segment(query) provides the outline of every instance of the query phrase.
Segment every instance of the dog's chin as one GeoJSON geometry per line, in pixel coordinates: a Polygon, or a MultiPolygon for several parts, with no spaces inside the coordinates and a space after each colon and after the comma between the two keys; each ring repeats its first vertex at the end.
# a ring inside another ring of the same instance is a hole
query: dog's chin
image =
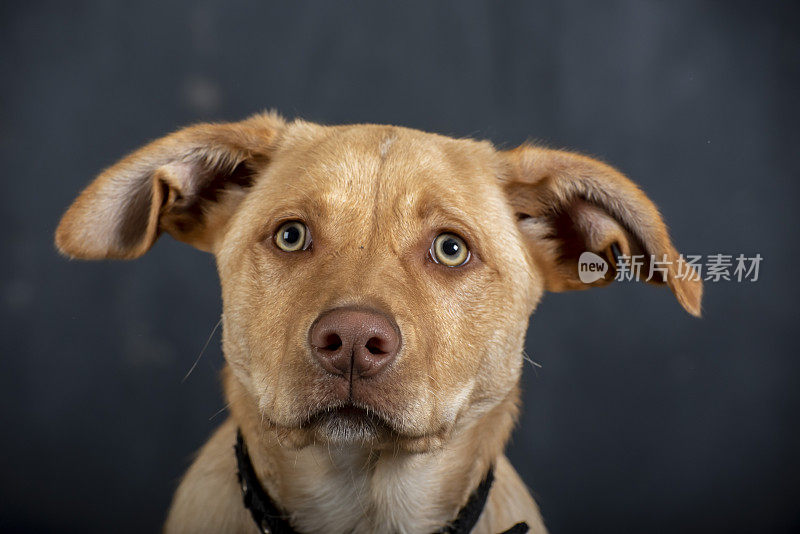
{"type": "Polygon", "coordinates": [[[388,422],[377,414],[366,409],[350,405],[345,405],[334,409],[321,411],[313,415],[310,419],[309,430],[315,434],[318,439],[334,445],[361,445],[374,447],[385,441],[393,438],[395,433],[388,422]]]}

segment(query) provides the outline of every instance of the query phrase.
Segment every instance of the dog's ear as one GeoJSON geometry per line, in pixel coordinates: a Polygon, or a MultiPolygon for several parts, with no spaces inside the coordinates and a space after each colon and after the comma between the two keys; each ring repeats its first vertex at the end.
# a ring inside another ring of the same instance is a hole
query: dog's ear
{"type": "Polygon", "coordinates": [[[672,245],[665,225],[655,205],[637,186],[615,169],[597,160],[572,153],[525,145],[500,154],[507,161],[507,173],[502,180],[507,197],[516,213],[520,230],[529,247],[531,257],[544,273],[546,290],[553,291],[580,289],[607,284],[615,278],[617,268],[626,267],[617,263],[617,256],[642,256],[641,279],[660,284],[667,284],[683,307],[692,315],[699,316],[701,308],[702,283],[696,271],[684,261],[672,245]],[[579,258],[586,251],[603,257],[609,266],[603,277],[588,283],[581,282],[579,275],[579,258]]]}
{"type": "Polygon", "coordinates": [[[84,259],[132,259],[144,254],[163,231],[202,250],[211,251],[220,232],[224,231],[225,223],[252,182],[254,172],[265,164],[274,148],[275,140],[284,123],[278,115],[270,113],[258,115],[237,123],[202,124],[185,128],[149,144],[126,157],[99,175],[78,197],[64,215],[56,231],[55,241],[59,250],[67,256],[84,259]]]}

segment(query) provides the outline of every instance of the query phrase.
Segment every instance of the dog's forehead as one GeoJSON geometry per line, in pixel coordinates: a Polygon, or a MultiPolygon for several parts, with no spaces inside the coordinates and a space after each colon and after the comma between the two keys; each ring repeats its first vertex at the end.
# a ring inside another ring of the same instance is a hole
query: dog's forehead
{"type": "Polygon", "coordinates": [[[470,209],[498,197],[496,153],[490,143],[470,140],[461,140],[400,127],[375,125],[324,127],[304,125],[300,133],[289,130],[284,147],[277,158],[280,162],[278,171],[273,174],[274,179],[285,186],[286,196],[305,203],[310,203],[321,210],[335,209],[356,211],[370,209],[376,204],[401,210],[428,210],[440,207],[470,209]]]}

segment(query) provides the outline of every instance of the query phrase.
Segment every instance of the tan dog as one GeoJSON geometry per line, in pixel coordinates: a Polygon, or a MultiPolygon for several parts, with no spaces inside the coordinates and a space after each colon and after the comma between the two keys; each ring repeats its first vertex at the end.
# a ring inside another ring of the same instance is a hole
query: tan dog
{"type": "Polygon", "coordinates": [[[493,465],[496,479],[474,532],[497,533],[525,520],[534,532],[545,532],[536,504],[502,452],[516,419],[524,337],[530,316],[543,292],[590,287],[578,280],[577,257],[589,250],[609,259],[612,269],[592,286],[607,284],[614,277],[612,246],[625,254],[642,253],[673,261],[668,274],[661,277],[689,313],[700,315],[701,282],[678,278],[679,257],[655,206],[635,185],[611,167],[587,157],[527,145],[501,152],[487,142],[450,138],[404,128],[378,125],[324,126],[263,113],[238,123],[195,125],[151,143],[105,171],[74,201],[56,232],[57,248],[68,256],[82,259],[135,258],[147,252],[162,231],[216,256],[223,295],[224,384],[231,414],[201,451],[177,490],[165,528],[167,532],[259,532],[242,500],[233,448],[240,428],[261,485],[299,532],[434,532],[451,522],[493,465]]]}

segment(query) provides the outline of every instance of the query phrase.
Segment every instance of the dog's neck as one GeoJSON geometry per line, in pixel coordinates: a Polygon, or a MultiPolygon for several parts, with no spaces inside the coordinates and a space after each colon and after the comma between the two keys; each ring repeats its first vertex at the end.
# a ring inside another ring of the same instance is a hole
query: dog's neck
{"type": "Polygon", "coordinates": [[[502,402],[479,418],[463,425],[453,433],[445,446],[431,452],[376,451],[356,446],[311,445],[298,449],[283,446],[276,432],[262,427],[253,402],[233,374],[228,372],[225,380],[232,416],[242,430],[254,468],[263,486],[278,506],[289,513],[294,527],[303,532],[434,532],[453,519],[503,450],[515,419],[518,393],[516,389],[502,402]]]}

